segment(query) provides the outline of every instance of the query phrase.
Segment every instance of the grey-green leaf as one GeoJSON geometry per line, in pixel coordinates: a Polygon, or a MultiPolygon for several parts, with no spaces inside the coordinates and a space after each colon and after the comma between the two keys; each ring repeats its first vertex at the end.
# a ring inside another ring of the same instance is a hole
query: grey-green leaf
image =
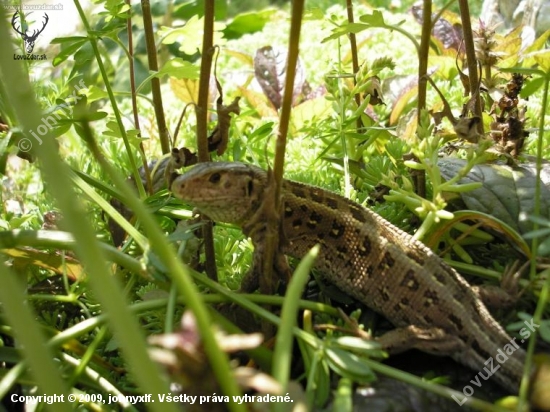
{"type": "MultiPolygon", "coordinates": [[[[503,221],[520,233],[525,233],[532,230],[532,223],[527,219],[534,212],[534,205],[536,174],[536,167],[534,163],[526,163],[514,168],[504,165],[487,164],[475,166],[459,183],[469,183],[478,182],[482,183],[482,187],[468,192],[459,193],[467,208],[491,215],[503,221]]],[[[541,183],[540,216],[548,218],[550,215],[550,165],[544,164],[541,173],[541,183]]],[[[438,162],[443,178],[448,179],[453,178],[465,164],[465,160],[447,158],[438,162]]]]}

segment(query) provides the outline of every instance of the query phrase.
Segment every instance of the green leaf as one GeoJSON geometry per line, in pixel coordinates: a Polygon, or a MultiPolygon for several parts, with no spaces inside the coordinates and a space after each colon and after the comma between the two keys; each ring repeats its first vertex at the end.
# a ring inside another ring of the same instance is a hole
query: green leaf
{"type": "Polygon", "coordinates": [[[104,90],[94,85],[90,85],[85,93],[88,103],[91,103],[98,100],[103,99],[108,97],[108,93],[104,90]]]}
{"type": "Polygon", "coordinates": [[[109,136],[119,138],[123,137],[116,121],[113,120],[108,122],[106,126],[107,130],[103,132],[104,137],[105,136],[109,136]]]}
{"type": "Polygon", "coordinates": [[[540,229],[529,232],[523,235],[524,239],[530,239],[542,237],[546,237],[550,235],[550,228],[542,228],[544,229],[540,229]]]}
{"type": "Polygon", "coordinates": [[[320,8],[316,7],[313,7],[309,9],[304,11],[303,18],[304,21],[311,20],[324,20],[325,16],[325,15],[324,11],[320,8]]]}
{"type": "Polygon", "coordinates": [[[262,30],[266,23],[270,21],[273,15],[278,10],[274,9],[268,9],[258,12],[253,12],[238,14],[231,23],[230,22],[223,31],[226,39],[235,39],[239,38],[245,34],[251,34],[262,30]]]}
{"type": "Polygon", "coordinates": [[[298,105],[293,108],[291,121],[292,127],[296,130],[300,130],[310,125],[316,120],[321,119],[328,114],[331,108],[331,103],[322,96],[314,99],[307,100],[298,105]]]}
{"type": "Polygon", "coordinates": [[[321,43],[325,43],[331,40],[337,39],[339,37],[352,33],[356,34],[367,29],[371,27],[370,25],[358,23],[345,23],[345,24],[332,30],[332,34],[326,38],[322,39],[321,43]]]}
{"type": "Polygon", "coordinates": [[[550,321],[546,320],[541,322],[540,328],[538,330],[539,334],[542,338],[546,342],[550,343],[550,321]]]}
{"type": "MultiPolygon", "coordinates": [[[[195,16],[203,17],[204,13],[204,0],[184,0],[181,4],[177,5],[173,13],[173,17],[185,20],[188,20],[195,16]]],[[[228,3],[230,3],[226,0],[214,0],[214,4],[215,18],[216,21],[227,20],[228,3]]]]}
{"type": "MultiPolygon", "coordinates": [[[[475,166],[459,183],[471,183],[478,182],[482,183],[482,187],[469,192],[460,193],[462,199],[468,209],[479,211],[502,221],[519,233],[526,233],[532,229],[532,223],[526,217],[533,214],[536,178],[536,165],[532,163],[525,163],[514,168],[503,165],[480,164],[475,166]]],[[[550,218],[550,166],[544,164],[541,173],[540,216],[550,218]]],[[[448,180],[456,176],[465,164],[465,160],[447,158],[438,162],[443,177],[448,180]]]]}
{"type": "Polygon", "coordinates": [[[165,76],[173,77],[179,79],[199,79],[199,67],[191,63],[180,58],[175,58],[170,60],[157,72],[153,73],[151,77],[156,77],[161,78],[165,76]]]}
{"type": "Polygon", "coordinates": [[[62,44],[62,50],[53,58],[52,65],[55,67],[66,60],[75,53],[85,44],[88,42],[88,37],[83,37],[78,36],[76,37],[60,38],[56,38],[52,40],[52,44],[62,44]]]}
{"type": "MultiPolygon", "coordinates": [[[[197,33],[202,33],[204,26],[203,18],[193,16],[186,22],[184,26],[176,29],[164,26],[160,29],[158,34],[163,44],[170,44],[179,43],[179,50],[188,55],[193,55],[200,51],[202,44],[202,36],[198,36],[197,33]]],[[[221,32],[226,26],[221,23],[214,23],[214,44],[223,44],[221,32]]]]}
{"type": "Polygon", "coordinates": [[[528,47],[526,49],[523,53],[523,57],[521,61],[524,67],[531,67],[535,65],[535,62],[534,58],[530,56],[530,53],[538,51],[544,48],[547,40],[550,36],[550,28],[540,36],[528,47]]]}
{"type": "Polygon", "coordinates": [[[362,22],[374,27],[387,27],[387,25],[384,20],[382,13],[378,10],[373,10],[373,13],[360,16],[359,19],[362,22]]]}
{"type": "Polygon", "coordinates": [[[528,80],[524,85],[520,93],[520,96],[525,99],[532,95],[536,92],[543,87],[545,81],[544,77],[539,76],[531,80],[528,80]]]}
{"type": "Polygon", "coordinates": [[[367,352],[380,349],[380,344],[374,341],[369,341],[365,339],[357,337],[351,336],[343,336],[335,339],[335,343],[339,346],[344,349],[348,349],[356,351],[367,352]]]}
{"type": "Polygon", "coordinates": [[[541,256],[546,256],[550,254],[550,237],[549,237],[539,244],[538,249],[538,255],[541,256]]]}
{"type": "Polygon", "coordinates": [[[75,53],[74,58],[75,62],[79,65],[86,65],[90,63],[91,62],[95,61],[95,55],[92,47],[90,43],[86,43],[75,53]]]}
{"type": "Polygon", "coordinates": [[[509,67],[511,68],[503,68],[497,69],[501,72],[508,73],[517,73],[527,75],[541,76],[545,76],[545,72],[541,70],[536,68],[514,67],[509,67]]]}
{"type": "Polygon", "coordinates": [[[348,378],[355,382],[362,383],[372,382],[375,377],[372,371],[358,356],[341,349],[332,347],[334,348],[327,348],[325,351],[330,368],[341,376],[348,378]]]}
{"type": "Polygon", "coordinates": [[[62,120],[56,124],[56,126],[51,129],[51,133],[53,137],[58,137],[64,134],[68,131],[69,131],[72,125],[72,123],[65,120],[62,120]]]}
{"type": "Polygon", "coordinates": [[[540,67],[546,74],[550,73],[550,50],[546,49],[539,52],[535,52],[533,55],[534,60],[537,62],[540,67]]]}
{"type": "Polygon", "coordinates": [[[108,116],[108,113],[102,111],[99,111],[95,112],[89,112],[86,117],[89,122],[100,120],[108,116]]]}
{"type": "Polygon", "coordinates": [[[60,44],[69,43],[66,46],[79,42],[84,42],[88,40],[88,38],[84,36],[71,36],[69,37],[64,37],[54,38],[51,42],[51,44],[60,44]]]}
{"type": "Polygon", "coordinates": [[[19,228],[24,224],[29,221],[33,218],[33,214],[28,214],[18,217],[13,217],[13,218],[9,220],[9,225],[11,229],[15,229],[19,228]]]}

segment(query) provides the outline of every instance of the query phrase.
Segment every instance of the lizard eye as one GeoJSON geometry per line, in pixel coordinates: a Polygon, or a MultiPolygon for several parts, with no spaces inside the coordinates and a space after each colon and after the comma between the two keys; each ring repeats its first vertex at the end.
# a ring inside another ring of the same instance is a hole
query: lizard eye
{"type": "Polygon", "coordinates": [[[212,183],[218,183],[220,181],[221,177],[220,173],[216,173],[218,172],[214,173],[210,176],[209,181],[212,183]]]}

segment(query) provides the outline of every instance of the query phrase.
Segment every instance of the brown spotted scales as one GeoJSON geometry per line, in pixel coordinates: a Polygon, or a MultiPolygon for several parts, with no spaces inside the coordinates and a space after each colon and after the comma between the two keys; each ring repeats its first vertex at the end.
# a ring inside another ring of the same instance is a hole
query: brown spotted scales
{"type": "MultiPolygon", "coordinates": [[[[396,328],[377,339],[389,353],[397,353],[414,348],[436,355],[449,356],[478,372],[491,371],[490,359],[494,359],[500,349],[508,348],[510,354],[509,359],[500,364],[494,360],[493,370],[500,366],[492,377],[511,392],[517,392],[522,373],[525,353],[493,318],[479,297],[459,274],[426,246],[370,210],[343,197],[319,188],[291,181],[285,180],[282,187],[282,253],[301,259],[316,243],[322,245],[315,266],[329,282],[387,318],[396,328]]],[[[171,189],[176,196],[214,220],[239,225],[247,235],[251,235],[256,251],[261,250],[263,239],[256,226],[264,223],[255,217],[261,205],[267,183],[267,172],[257,167],[241,163],[213,162],[200,164],[172,182],[171,189]]]]}

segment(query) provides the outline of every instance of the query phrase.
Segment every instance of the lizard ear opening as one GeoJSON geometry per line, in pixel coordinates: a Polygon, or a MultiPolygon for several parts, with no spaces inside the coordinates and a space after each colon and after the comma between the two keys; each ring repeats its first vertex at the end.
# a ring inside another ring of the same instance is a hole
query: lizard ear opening
{"type": "Polygon", "coordinates": [[[250,196],[253,191],[254,187],[253,179],[250,179],[248,183],[247,190],[247,196],[250,196]]]}

